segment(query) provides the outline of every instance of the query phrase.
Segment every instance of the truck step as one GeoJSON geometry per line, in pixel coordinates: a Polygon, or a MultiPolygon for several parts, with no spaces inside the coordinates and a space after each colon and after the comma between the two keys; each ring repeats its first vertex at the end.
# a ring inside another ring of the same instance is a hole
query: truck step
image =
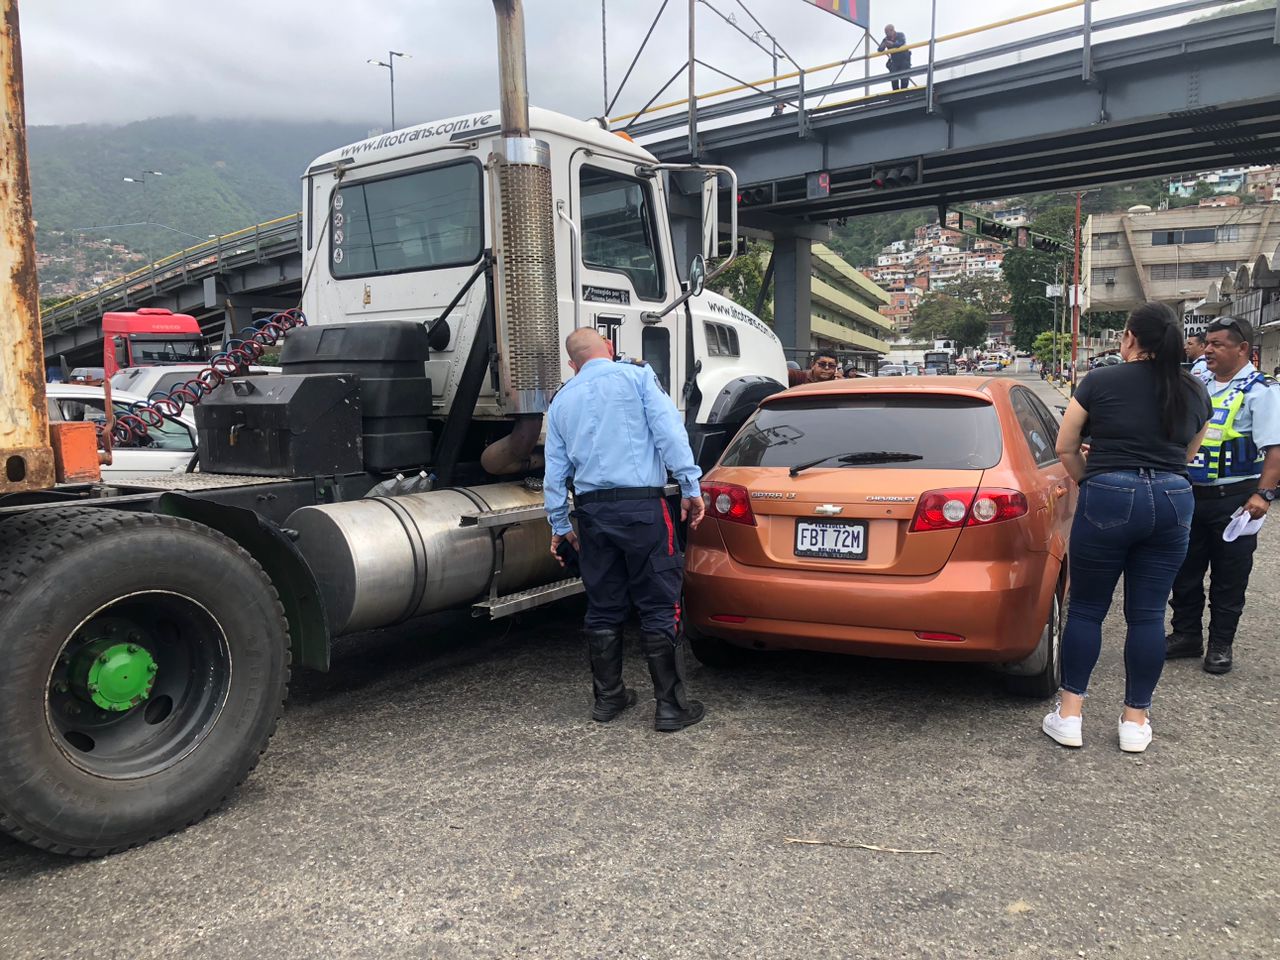
{"type": "Polygon", "coordinates": [[[489,615],[491,619],[497,619],[584,592],[584,586],[580,578],[569,578],[548,584],[477,602],[473,606],[473,614],[477,616],[489,615]]]}
{"type": "Polygon", "coordinates": [[[540,504],[525,506],[520,506],[470,514],[463,514],[460,518],[461,526],[472,526],[483,529],[508,526],[545,518],[545,508],[540,504]]]}

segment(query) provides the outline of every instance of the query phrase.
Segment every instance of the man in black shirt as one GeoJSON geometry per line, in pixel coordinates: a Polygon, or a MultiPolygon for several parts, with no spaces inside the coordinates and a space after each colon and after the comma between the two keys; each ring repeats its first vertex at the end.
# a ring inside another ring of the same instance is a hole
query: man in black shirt
{"type": "MultiPolygon", "coordinates": [[[[899,49],[906,45],[908,39],[890,23],[884,27],[884,36],[878,47],[878,52],[891,51],[887,59],[887,69],[890,74],[909,69],[911,65],[911,51],[899,49]]],[[[907,89],[910,82],[908,77],[890,79],[894,90],[907,89]]]]}

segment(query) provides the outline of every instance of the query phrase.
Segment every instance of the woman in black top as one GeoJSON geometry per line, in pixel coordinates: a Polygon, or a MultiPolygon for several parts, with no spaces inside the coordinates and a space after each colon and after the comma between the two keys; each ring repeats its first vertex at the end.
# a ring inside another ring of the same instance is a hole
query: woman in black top
{"type": "Polygon", "coordinates": [[[1119,730],[1121,750],[1142,753],[1152,738],[1147,712],[1165,660],[1164,611],[1176,573],[1186,555],[1194,504],[1186,466],[1199,447],[1212,410],[1204,385],[1182,370],[1183,344],[1179,319],[1167,305],[1150,302],[1132,312],[1120,343],[1123,363],[1094,370],[1081,381],[1063,419],[1056,449],[1080,489],[1070,542],[1070,604],[1062,644],[1062,686],[1059,705],[1042,722],[1043,731],[1063,746],[1082,746],[1081,717],[1085,689],[1101,648],[1101,627],[1121,573],[1125,576],[1125,612],[1128,628],[1125,646],[1126,692],[1119,730]],[[1081,447],[1086,434],[1090,443],[1087,461],[1081,447]]]}

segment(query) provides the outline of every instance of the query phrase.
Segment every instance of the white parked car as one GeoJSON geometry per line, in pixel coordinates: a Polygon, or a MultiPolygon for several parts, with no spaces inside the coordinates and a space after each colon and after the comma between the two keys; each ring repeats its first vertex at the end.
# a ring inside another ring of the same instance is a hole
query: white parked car
{"type": "MultiPolygon", "coordinates": [[[[147,436],[142,442],[115,446],[112,466],[102,466],[103,481],[124,482],[165,473],[186,473],[196,457],[196,430],[193,415],[187,410],[177,418],[167,420],[160,427],[149,427],[147,436]]],[[[103,387],[55,382],[46,384],[49,415],[51,421],[89,421],[106,422],[103,387]]],[[[118,392],[113,389],[113,408],[116,416],[127,413],[132,405],[143,398],[135,394],[118,392]]]]}
{"type": "Polygon", "coordinates": [[[979,363],[978,370],[982,372],[998,372],[1003,369],[1003,365],[999,360],[989,359],[979,363]]]}

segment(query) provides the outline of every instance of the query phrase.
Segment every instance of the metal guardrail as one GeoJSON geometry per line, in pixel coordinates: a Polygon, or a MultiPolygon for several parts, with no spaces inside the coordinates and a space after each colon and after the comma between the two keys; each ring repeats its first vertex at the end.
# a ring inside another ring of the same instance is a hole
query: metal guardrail
{"type": "Polygon", "coordinates": [[[264,254],[276,255],[301,248],[301,213],[264,222],[179,251],[92,290],[56,304],[41,314],[42,331],[46,337],[82,324],[76,322],[85,313],[97,317],[113,306],[127,304],[135,294],[158,294],[160,284],[175,277],[189,280],[193,274],[204,275],[220,272],[227,267],[264,259],[264,254]]]}
{"type": "MultiPolygon", "coordinates": [[[[697,95],[691,111],[688,98],[648,106],[642,110],[609,118],[610,127],[637,138],[660,132],[688,129],[691,123],[721,119],[767,108],[792,109],[797,136],[806,137],[810,118],[816,114],[922,93],[927,113],[935,110],[936,75],[942,71],[986,62],[1065,41],[1080,40],[1081,77],[1085,82],[1093,80],[1092,38],[1098,33],[1213,8],[1229,8],[1235,4],[1224,0],[1178,0],[1138,12],[1094,21],[1093,6],[1106,0],[1068,0],[1049,7],[964,30],[922,40],[892,51],[874,52],[743,83],[697,95]],[[1080,24],[945,59],[937,59],[938,45],[1074,9],[1082,11],[1080,24]],[[870,62],[887,58],[890,53],[928,49],[928,62],[918,67],[871,76],[870,62]],[[865,65],[865,77],[813,86],[809,77],[859,64],[865,65]],[[923,87],[871,92],[870,88],[896,80],[912,80],[924,77],[923,87]],[[862,89],[863,95],[822,105],[827,96],[862,89]],[[766,88],[767,83],[783,84],[795,80],[789,85],[766,88]],[[713,100],[723,101],[705,108],[700,105],[713,100]],[[748,95],[722,100],[750,90],[748,95]]],[[[1280,11],[1277,15],[1277,38],[1280,43],[1280,11]]]]}

